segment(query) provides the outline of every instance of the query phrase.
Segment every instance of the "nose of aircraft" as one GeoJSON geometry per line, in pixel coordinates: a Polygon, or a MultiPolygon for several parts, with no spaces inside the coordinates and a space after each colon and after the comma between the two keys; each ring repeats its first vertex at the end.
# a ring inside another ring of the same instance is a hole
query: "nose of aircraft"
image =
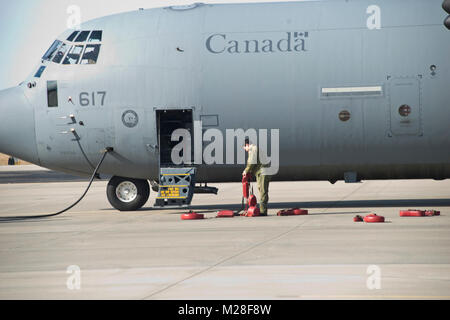
{"type": "Polygon", "coordinates": [[[14,87],[0,91],[0,153],[4,153],[33,163],[39,163],[36,142],[34,114],[34,110],[26,98],[21,87],[14,87]]]}

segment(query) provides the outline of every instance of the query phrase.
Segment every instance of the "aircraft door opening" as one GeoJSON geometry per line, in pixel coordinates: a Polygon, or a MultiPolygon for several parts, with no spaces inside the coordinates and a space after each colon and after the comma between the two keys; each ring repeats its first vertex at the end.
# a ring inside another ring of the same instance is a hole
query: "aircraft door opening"
{"type": "MultiPolygon", "coordinates": [[[[182,166],[191,165],[193,161],[193,153],[194,149],[193,144],[193,114],[191,109],[173,109],[167,110],[156,110],[156,115],[159,149],[159,157],[160,167],[168,167],[181,166],[179,164],[174,163],[172,157],[172,151],[174,147],[181,143],[181,140],[172,141],[172,135],[175,130],[180,129],[186,129],[190,136],[191,155],[190,159],[190,163],[183,163],[182,166]]],[[[179,157],[183,156],[182,151],[179,157]]]]}
{"type": "Polygon", "coordinates": [[[391,78],[389,85],[390,121],[390,133],[395,136],[408,135],[422,135],[422,112],[420,86],[420,82],[419,78],[407,77],[398,78],[391,78]]]}

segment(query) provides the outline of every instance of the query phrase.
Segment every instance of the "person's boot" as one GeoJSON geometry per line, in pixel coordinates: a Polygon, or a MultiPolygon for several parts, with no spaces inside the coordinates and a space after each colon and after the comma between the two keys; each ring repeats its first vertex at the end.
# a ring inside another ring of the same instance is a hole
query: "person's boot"
{"type": "Polygon", "coordinates": [[[261,204],[259,206],[260,210],[260,214],[258,215],[263,216],[267,216],[267,207],[265,205],[261,204]]]}

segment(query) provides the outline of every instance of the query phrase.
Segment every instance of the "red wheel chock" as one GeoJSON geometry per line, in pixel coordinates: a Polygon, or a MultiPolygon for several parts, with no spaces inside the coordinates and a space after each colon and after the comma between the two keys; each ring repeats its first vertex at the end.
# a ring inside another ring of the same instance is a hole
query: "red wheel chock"
{"type": "Polygon", "coordinates": [[[292,208],[290,209],[285,209],[278,211],[277,215],[280,216],[301,215],[306,215],[308,214],[308,210],[301,209],[297,208],[292,208]]]}
{"type": "Polygon", "coordinates": [[[363,221],[363,217],[359,216],[361,215],[356,215],[353,219],[354,222],[362,222],[363,221]]]}
{"type": "Polygon", "coordinates": [[[260,210],[259,208],[255,206],[250,206],[252,207],[249,207],[245,215],[247,217],[255,217],[260,215],[260,210]]]}
{"type": "Polygon", "coordinates": [[[401,210],[400,212],[400,216],[403,217],[418,217],[425,216],[425,211],[421,210],[411,209],[407,209],[409,210],[401,210]]]}
{"type": "Polygon", "coordinates": [[[293,215],[293,212],[290,210],[283,209],[285,210],[281,210],[277,212],[277,216],[286,216],[293,215]]]}
{"type": "Polygon", "coordinates": [[[426,210],[425,213],[426,216],[438,216],[440,215],[440,211],[432,210],[426,210]]]}
{"type": "Polygon", "coordinates": [[[235,216],[234,211],[230,210],[222,210],[218,212],[217,211],[217,216],[215,217],[220,218],[230,218],[235,216]]]}
{"type": "Polygon", "coordinates": [[[403,217],[413,217],[432,216],[436,216],[440,215],[440,211],[432,210],[423,210],[413,209],[409,209],[407,210],[401,210],[400,212],[400,216],[403,217]]]}
{"type": "Polygon", "coordinates": [[[184,220],[189,220],[204,219],[204,215],[203,214],[199,214],[190,211],[189,213],[185,213],[181,215],[181,219],[184,220]]]}
{"type": "Polygon", "coordinates": [[[295,215],[308,215],[308,210],[296,208],[293,208],[289,210],[292,210],[294,216],[295,215]]]}
{"type": "Polygon", "coordinates": [[[367,223],[376,223],[385,222],[385,218],[383,216],[379,216],[375,214],[370,214],[366,216],[365,216],[363,220],[367,223]]]}

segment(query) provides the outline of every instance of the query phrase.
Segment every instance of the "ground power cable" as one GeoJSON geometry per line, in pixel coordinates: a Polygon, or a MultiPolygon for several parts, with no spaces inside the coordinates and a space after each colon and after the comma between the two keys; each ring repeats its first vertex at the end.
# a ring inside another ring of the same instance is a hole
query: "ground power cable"
{"type": "Polygon", "coordinates": [[[0,217],[0,222],[14,221],[19,220],[37,219],[42,218],[53,217],[61,214],[73,208],[85,197],[89,190],[94,180],[97,176],[98,171],[100,168],[107,154],[113,151],[113,147],[109,147],[103,150],[103,154],[100,160],[94,170],[92,174],[87,187],[84,192],[79,199],[68,207],[62,210],[55,213],[39,215],[25,216],[14,216],[0,217]]]}

